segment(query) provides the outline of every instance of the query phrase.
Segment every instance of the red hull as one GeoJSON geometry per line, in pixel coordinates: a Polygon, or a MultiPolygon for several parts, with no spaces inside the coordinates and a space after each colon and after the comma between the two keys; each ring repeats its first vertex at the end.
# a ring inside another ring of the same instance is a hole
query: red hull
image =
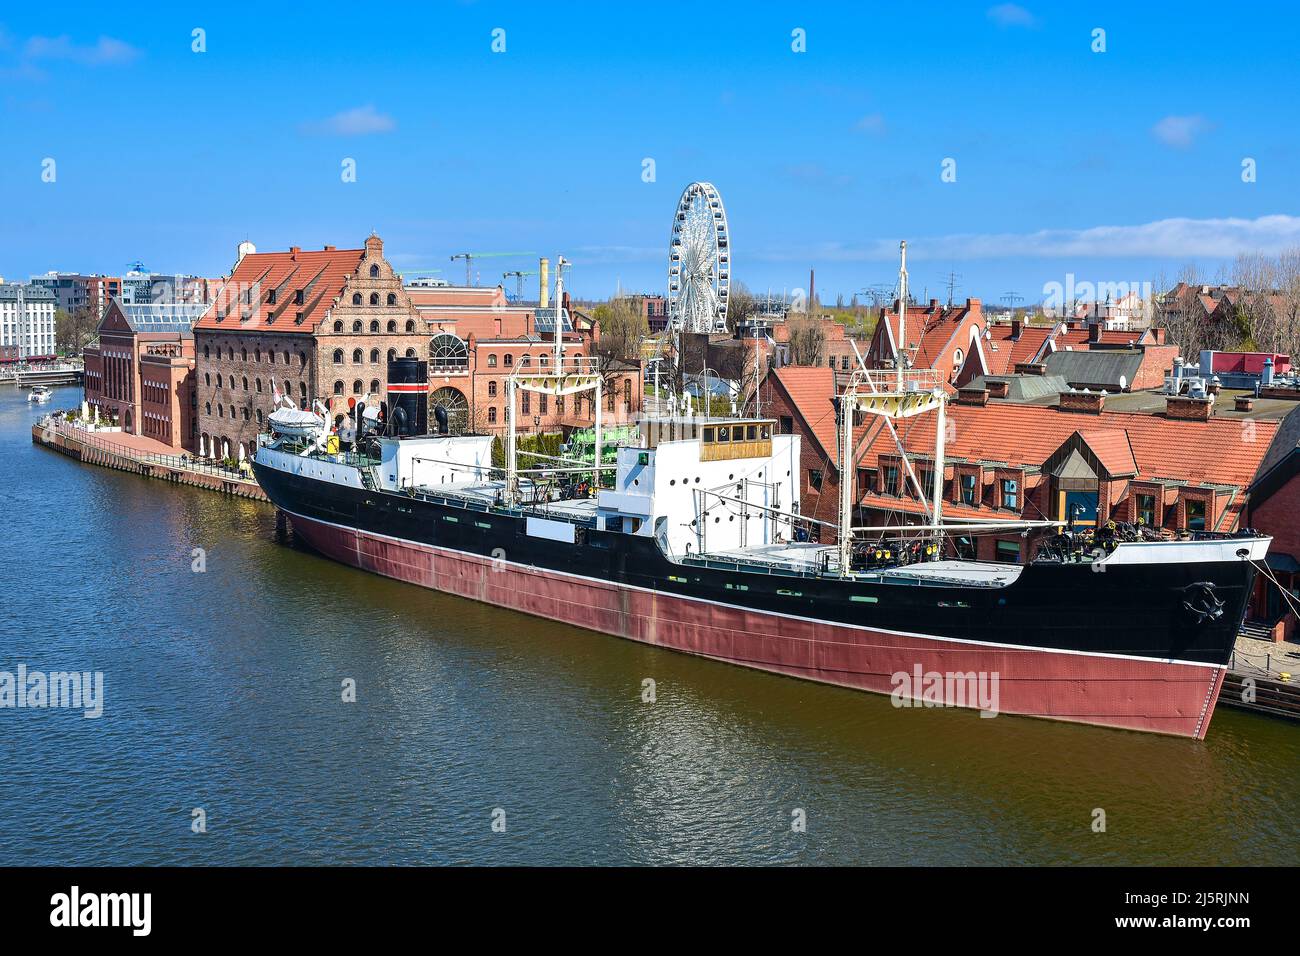
{"type": "Polygon", "coordinates": [[[1209,665],[975,644],[817,621],[692,600],[581,577],[571,576],[369,533],[290,515],[296,533],[321,553],[340,562],[406,582],[637,641],[767,671],[875,693],[894,693],[893,675],[900,672],[979,672],[999,675],[999,712],[1204,739],[1226,670],[1209,665]]]}

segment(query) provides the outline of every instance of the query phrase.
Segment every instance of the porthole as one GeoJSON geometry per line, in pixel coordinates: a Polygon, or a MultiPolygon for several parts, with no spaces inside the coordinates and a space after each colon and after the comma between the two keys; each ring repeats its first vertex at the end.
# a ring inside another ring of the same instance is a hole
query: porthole
{"type": "Polygon", "coordinates": [[[673,479],[671,480],[670,481],[670,486],[675,486],[677,480],[673,479]]]}

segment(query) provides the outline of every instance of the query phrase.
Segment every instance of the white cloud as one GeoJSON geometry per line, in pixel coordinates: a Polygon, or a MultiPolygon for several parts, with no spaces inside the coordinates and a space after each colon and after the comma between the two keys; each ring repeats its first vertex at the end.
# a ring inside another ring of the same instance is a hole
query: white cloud
{"type": "Polygon", "coordinates": [[[987,17],[1001,27],[1036,27],[1038,23],[1037,18],[1025,8],[1013,3],[1004,3],[992,7],[987,10],[987,17]]]}
{"type": "MultiPolygon", "coordinates": [[[[1246,252],[1276,253],[1289,248],[1300,247],[1300,217],[1280,214],[1251,219],[1231,218],[1207,219],[1174,218],[1134,225],[1107,225],[1078,230],[1042,230],[1030,233],[976,233],[909,239],[909,256],[921,260],[966,260],[1009,258],[1231,258],[1246,252]]],[[[757,259],[769,261],[890,261],[897,257],[897,240],[888,238],[857,246],[827,244],[814,248],[755,255],[757,259]]]]}
{"type": "Polygon", "coordinates": [[[88,66],[115,65],[130,63],[139,57],[140,51],[126,42],[107,36],[100,36],[95,43],[86,45],[77,44],[67,34],[54,37],[33,36],[24,45],[23,52],[29,60],[47,60],[73,62],[88,66]]]}
{"type": "Polygon", "coordinates": [[[343,111],[321,121],[302,124],[301,128],[304,132],[322,135],[355,136],[389,132],[396,128],[396,122],[391,116],[377,112],[372,104],[343,111]]]}
{"type": "Polygon", "coordinates": [[[1188,115],[1184,116],[1170,115],[1159,120],[1151,129],[1151,133],[1157,140],[1170,147],[1180,149],[1187,149],[1192,145],[1195,137],[1211,128],[1211,124],[1201,115],[1188,115]]]}

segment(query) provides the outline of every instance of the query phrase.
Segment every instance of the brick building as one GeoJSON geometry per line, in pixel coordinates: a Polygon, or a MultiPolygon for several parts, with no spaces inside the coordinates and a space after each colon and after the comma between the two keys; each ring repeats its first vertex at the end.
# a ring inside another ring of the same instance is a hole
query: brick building
{"type": "MultiPolygon", "coordinates": [[[[552,361],[556,310],[509,305],[502,287],[487,289],[455,287],[407,288],[407,292],[429,329],[428,350],[431,403],[446,408],[453,427],[488,433],[502,433],[506,428],[505,381],[517,368],[546,369],[552,361]]],[[[521,391],[516,412],[519,431],[555,431],[594,425],[593,393],[558,397],[521,391]]],[[[602,424],[610,425],[634,422],[642,407],[642,377],[637,363],[611,363],[605,373],[602,424]]],[[[567,293],[561,333],[565,357],[598,356],[599,327],[582,313],[570,308],[567,293]]]]}
{"type": "Polygon", "coordinates": [[[882,309],[876,328],[864,358],[868,368],[895,368],[901,354],[905,354],[908,367],[937,369],[951,390],[955,390],[955,381],[968,355],[979,348],[978,342],[987,325],[980,300],[968,298],[963,305],[944,308],[934,298],[925,306],[906,306],[905,314],[904,342],[900,342],[897,301],[890,309],[882,309]]]}
{"type": "MultiPolygon", "coordinates": [[[[1244,527],[1247,493],[1283,419],[1297,407],[1295,402],[1256,400],[1245,410],[1225,391],[1217,402],[1145,392],[1103,397],[1097,393],[1039,395],[1027,402],[991,398],[983,389],[977,396],[966,392],[948,410],[944,482],[945,514],[951,517],[998,519],[1064,520],[1073,512],[1084,527],[1112,519],[1145,524],[1171,532],[1186,530],[1229,531],[1244,527]]],[[[835,523],[839,504],[833,374],[824,369],[784,368],[773,371],[764,382],[764,411],[778,420],[778,428],[805,435],[801,508],[807,516],[835,523]]],[[[857,520],[864,524],[921,523],[927,506],[915,491],[889,429],[870,417],[862,417],[855,425],[857,520]]],[[[932,485],[935,418],[929,413],[898,423],[899,434],[928,501],[932,485]]],[[[950,539],[962,555],[992,560],[1023,561],[1032,556],[1037,540],[1014,533],[950,539]]]]}
{"type": "Polygon", "coordinates": [[[84,350],[84,398],[100,418],[115,421],[124,432],[148,437],[177,450],[195,451],[195,400],[194,387],[195,353],[193,326],[207,306],[187,303],[127,305],[113,299],[98,326],[98,341],[84,350]]]}
{"type": "Polygon", "coordinates": [[[195,325],[196,381],[199,427],[197,451],[205,457],[243,459],[251,454],[277,390],[307,409],[316,398],[327,403],[336,415],[346,408],[347,400],[383,391],[388,358],[399,356],[425,357],[429,346],[429,330],[384,255],[382,239],[372,234],[362,248],[307,251],[295,246],[285,252],[263,253],[244,250],[211,307],[195,325]]]}

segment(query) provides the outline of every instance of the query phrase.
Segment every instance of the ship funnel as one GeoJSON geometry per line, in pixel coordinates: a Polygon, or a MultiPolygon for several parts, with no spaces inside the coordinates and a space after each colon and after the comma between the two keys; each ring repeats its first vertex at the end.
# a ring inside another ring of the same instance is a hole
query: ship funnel
{"type": "Polygon", "coordinates": [[[389,434],[401,437],[423,435],[428,431],[427,411],[428,405],[427,361],[404,357],[391,359],[388,363],[387,399],[389,408],[389,434]]]}

